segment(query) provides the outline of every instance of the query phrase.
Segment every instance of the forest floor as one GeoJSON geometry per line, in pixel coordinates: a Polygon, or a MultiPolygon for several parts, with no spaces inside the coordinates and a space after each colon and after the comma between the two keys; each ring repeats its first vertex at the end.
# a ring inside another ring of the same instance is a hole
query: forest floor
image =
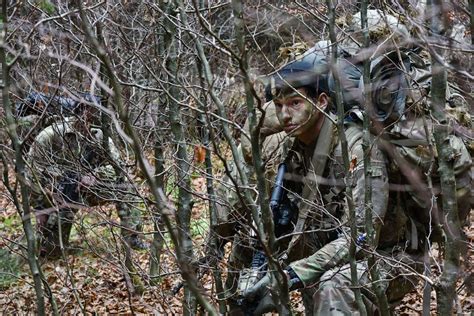
{"type": "MultiPolygon", "coordinates": [[[[143,294],[133,294],[124,274],[123,253],[118,240],[118,231],[105,224],[110,219],[114,222],[118,222],[115,212],[110,207],[79,212],[70,243],[75,249],[64,259],[42,262],[42,267],[61,314],[116,314],[131,315],[135,314],[182,315],[182,290],[176,295],[171,294],[173,288],[181,281],[174,258],[172,246],[167,245],[161,257],[161,281],[156,285],[151,285],[147,279],[149,262],[149,253],[145,251],[133,253],[139,272],[145,281],[145,290],[143,294]]],[[[36,310],[33,282],[26,261],[16,254],[21,254],[17,243],[21,241],[23,235],[20,219],[4,187],[0,187],[0,314],[34,314],[36,310]]],[[[198,203],[193,210],[193,233],[196,249],[202,249],[205,235],[208,229],[207,218],[207,211],[204,205],[198,203]]],[[[472,247],[474,240],[474,212],[471,212],[470,226],[465,228],[469,243],[466,252],[462,255],[463,267],[461,279],[472,283],[472,277],[474,258],[472,247]]],[[[422,299],[423,287],[420,283],[416,289],[406,296],[395,312],[400,315],[419,315],[422,311],[422,299]]],[[[457,313],[468,315],[474,310],[474,299],[469,291],[473,284],[465,284],[461,281],[459,285],[457,308],[457,313]]],[[[303,314],[304,310],[299,293],[292,292],[292,302],[296,314],[303,314]]],[[[215,291],[210,275],[205,275],[201,279],[208,295],[215,297],[215,291]]],[[[200,190],[205,190],[204,179],[196,178],[193,182],[194,187],[200,190]]],[[[431,311],[435,315],[436,295],[432,290],[431,311]]],[[[437,252],[434,248],[432,258],[437,258],[437,252]]],[[[151,235],[146,235],[147,240],[151,241],[151,235]]],[[[151,231],[151,227],[145,227],[145,231],[151,231]]],[[[47,304],[48,312],[52,307],[47,304]]],[[[433,275],[438,272],[433,268],[433,275]]]]}

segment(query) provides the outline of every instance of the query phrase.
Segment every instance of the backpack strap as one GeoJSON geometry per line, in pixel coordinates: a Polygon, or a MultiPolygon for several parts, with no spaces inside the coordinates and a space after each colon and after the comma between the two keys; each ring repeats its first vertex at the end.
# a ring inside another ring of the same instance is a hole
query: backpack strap
{"type": "MultiPolygon", "coordinates": [[[[344,189],[344,187],[337,184],[339,179],[345,175],[345,171],[343,158],[342,153],[342,147],[339,141],[334,150],[332,155],[333,163],[333,167],[332,173],[330,176],[334,182],[330,187],[328,191],[324,196],[324,200],[329,203],[330,203],[339,196],[344,189]]],[[[351,152],[355,144],[362,138],[363,134],[361,127],[355,123],[345,123],[345,133],[348,145],[349,152],[351,152]]],[[[335,207],[337,205],[331,204],[335,207]]],[[[328,210],[331,212],[331,209],[328,210]]]]}
{"type": "Polygon", "coordinates": [[[428,141],[427,140],[419,139],[412,139],[406,138],[408,139],[390,139],[390,143],[391,143],[398,146],[413,147],[422,146],[426,146],[428,145],[428,141]]]}
{"type": "Polygon", "coordinates": [[[363,136],[363,132],[362,128],[359,124],[355,123],[351,123],[349,124],[348,124],[345,132],[347,141],[348,149],[349,152],[351,152],[354,146],[363,136]]]}
{"type": "MultiPolygon", "coordinates": [[[[360,125],[356,123],[345,123],[345,132],[349,154],[351,152],[354,146],[363,136],[363,131],[360,125]]],[[[341,174],[345,173],[343,160],[342,153],[342,146],[340,142],[339,142],[336,147],[334,151],[333,157],[336,163],[338,168],[339,168],[338,173],[341,174]]]]}

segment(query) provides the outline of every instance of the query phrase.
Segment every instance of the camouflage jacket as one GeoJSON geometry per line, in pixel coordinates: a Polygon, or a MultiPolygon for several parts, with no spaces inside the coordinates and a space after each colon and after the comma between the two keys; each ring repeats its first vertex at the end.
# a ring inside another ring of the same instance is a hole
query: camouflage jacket
{"type": "MultiPolygon", "coordinates": [[[[314,143],[306,146],[296,140],[286,159],[289,169],[289,178],[293,180],[287,185],[300,199],[300,213],[309,202],[309,213],[299,215],[306,217],[303,235],[308,235],[297,248],[296,257],[304,258],[289,264],[305,285],[315,281],[326,271],[347,262],[350,242],[350,231],[348,225],[349,200],[344,189],[347,184],[352,190],[352,202],[355,208],[358,242],[360,247],[364,245],[366,222],[365,185],[364,168],[363,133],[360,124],[348,123],[345,128],[350,160],[349,174],[347,176],[343,164],[341,143],[337,134],[333,138],[333,144],[325,167],[321,177],[316,177],[316,181],[311,179],[312,163],[315,147],[314,143]],[[309,182],[312,190],[310,194],[304,195],[304,186],[309,182]]],[[[382,150],[377,139],[371,135],[370,144],[371,211],[375,237],[372,248],[390,252],[394,249],[420,252],[427,232],[424,223],[431,222],[422,216],[429,216],[429,210],[433,207],[420,197],[421,190],[414,189],[413,185],[407,184],[406,175],[402,175],[401,164],[408,164],[423,174],[427,167],[426,162],[432,158],[423,155],[427,150],[427,145],[413,147],[397,145],[393,147],[403,159],[398,161],[388,156],[386,150],[382,150]]],[[[472,192],[472,160],[461,139],[450,135],[449,142],[454,153],[453,166],[458,184],[457,193],[460,217],[464,218],[470,209],[472,192]]],[[[427,139],[419,120],[404,119],[391,129],[392,137],[412,141],[427,139]]],[[[433,179],[433,194],[440,194],[439,182],[434,172],[433,179]]],[[[426,179],[421,178],[421,185],[426,184],[426,179]]],[[[328,135],[318,135],[329,139],[328,135]]],[[[428,130],[433,127],[429,123],[428,130]]],[[[423,189],[428,192],[427,186],[423,189]]]]}
{"type": "MultiPolygon", "coordinates": [[[[294,262],[290,265],[303,282],[307,284],[315,280],[326,271],[337,265],[344,264],[347,258],[350,241],[350,232],[348,226],[348,213],[349,209],[344,188],[346,184],[352,188],[352,197],[356,215],[357,235],[364,236],[366,211],[365,202],[364,152],[362,146],[362,132],[360,126],[353,124],[348,124],[345,130],[351,162],[350,173],[347,178],[343,165],[342,148],[336,130],[332,129],[333,137],[333,144],[330,148],[326,165],[321,176],[312,174],[312,158],[317,141],[307,146],[296,140],[286,159],[289,170],[289,181],[288,186],[295,196],[300,196],[299,207],[300,211],[305,208],[304,204],[309,203],[308,213],[299,215],[306,217],[303,235],[307,236],[297,248],[300,252],[295,256],[300,258],[312,253],[309,257],[294,262]],[[303,196],[304,187],[310,181],[310,192],[309,196],[303,196]],[[316,176],[316,181],[311,179],[316,176]]],[[[396,223],[390,219],[393,217],[391,213],[397,211],[389,207],[389,187],[385,156],[375,143],[371,148],[371,165],[370,172],[372,184],[372,221],[375,232],[375,239],[379,247],[388,247],[399,243],[404,237],[404,223],[396,223]]],[[[318,137],[332,138],[322,134],[318,137]]]]}
{"type": "Polygon", "coordinates": [[[55,123],[47,127],[39,133],[32,144],[27,156],[29,166],[28,177],[32,184],[33,191],[39,193],[42,187],[47,186],[51,191],[65,174],[84,175],[92,176],[101,183],[115,181],[118,176],[115,171],[115,167],[120,163],[120,153],[110,138],[108,141],[108,150],[103,149],[103,134],[100,128],[90,128],[85,132],[78,130],[76,127],[79,122],[77,118],[68,118],[60,122],[55,123]]]}

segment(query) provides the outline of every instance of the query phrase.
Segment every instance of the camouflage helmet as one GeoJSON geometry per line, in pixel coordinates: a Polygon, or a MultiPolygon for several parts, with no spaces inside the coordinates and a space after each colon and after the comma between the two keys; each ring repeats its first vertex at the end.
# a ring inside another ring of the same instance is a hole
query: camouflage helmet
{"type": "MultiPolygon", "coordinates": [[[[397,40],[409,37],[408,29],[401,23],[399,19],[392,15],[374,9],[374,10],[367,10],[367,20],[369,35],[372,44],[377,44],[393,35],[397,40]]],[[[347,52],[352,55],[356,54],[362,46],[364,41],[361,25],[361,12],[357,12],[356,14],[348,17],[345,21],[344,32],[341,47],[347,52]]]]}
{"type": "Polygon", "coordinates": [[[326,92],[328,91],[327,77],[329,72],[328,58],[329,46],[329,41],[320,41],[312,48],[295,60],[285,65],[275,73],[269,77],[269,82],[266,88],[266,96],[267,100],[270,100],[277,96],[280,92],[302,88],[309,88],[317,93],[326,92]]]}

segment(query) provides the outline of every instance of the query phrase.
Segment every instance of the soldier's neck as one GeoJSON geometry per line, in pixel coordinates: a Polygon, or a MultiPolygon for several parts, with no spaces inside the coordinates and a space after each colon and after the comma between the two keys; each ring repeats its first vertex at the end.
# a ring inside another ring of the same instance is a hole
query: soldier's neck
{"type": "Polygon", "coordinates": [[[297,136],[297,139],[301,142],[306,145],[309,145],[315,142],[319,136],[319,134],[325,119],[325,115],[321,114],[311,127],[309,128],[303,133],[297,136]]]}

